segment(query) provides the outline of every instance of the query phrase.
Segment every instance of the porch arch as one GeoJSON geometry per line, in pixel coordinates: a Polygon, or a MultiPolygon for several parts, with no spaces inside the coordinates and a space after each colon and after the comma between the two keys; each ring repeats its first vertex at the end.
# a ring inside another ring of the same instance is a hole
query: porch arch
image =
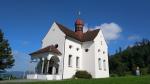
{"type": "Polygon", "coordinates": [[[60,60],[58,56],[52,56],[47,62],[47,74],[55,74],[53,75],[58,74],[59,70],[59,64],[60,60]]]}

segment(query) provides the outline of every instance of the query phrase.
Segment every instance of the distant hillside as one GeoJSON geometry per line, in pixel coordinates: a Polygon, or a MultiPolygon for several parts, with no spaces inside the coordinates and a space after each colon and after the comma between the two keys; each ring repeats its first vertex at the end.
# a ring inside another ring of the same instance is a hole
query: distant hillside
{"type": "Polygon", "coordinates": [[[7,72],[7,74],[12,75],[14,77],[19,78],[23,78],[24,74],[24,72],[22,71],[11,71],[7,72]]]}
{"type": "Polygon", "coordinates": [[[140,69],[140,71],[142,75],[147,74],[149,74],[150,72],[150,40],[145,39],[141,40],[143,41],[137,42],[132,46],[128,46],[125,50],[122,50],[120,47],[119,49],[114,55],[110,56],[109,60],[110,66],[110,73],[112,74],[116,74],[120,76],[128,74],[135,74],[135,71],[138,66],[140,69]]]}

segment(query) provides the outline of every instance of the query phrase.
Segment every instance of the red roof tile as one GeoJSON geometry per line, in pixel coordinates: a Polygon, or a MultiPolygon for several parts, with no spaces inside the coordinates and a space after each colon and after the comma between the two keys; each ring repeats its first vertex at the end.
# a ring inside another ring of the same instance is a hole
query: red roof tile
{"type": "Polygon", "coordinates": [[[83,34],[82,38],[80,37],[76,34],[75,33],[75,32],[62,25],[58,23],[56,23],[61,30],[62,31],[67,35],[65,36],[68,36],[77,40],[81,42],[91,41],[94,40],[94,39],[97,35],[100,29],[92,30],[85,32],[83,34]]]}
{"type": "Polygon", "coordinates": [[[84,25],[84,22],[80,19],[78,18],[75,22],[75,24],[79,25],[77,24],[81,25],[84,25]]]}
{"type": "Polygon", "coordinates": [[[28,55],[33,55],[40,54],[44,53],[49,52],[59,55],[61,55],[61,53],[57,48],[56,49],[54,45],[49,45],[51,46],[48,46],[39,50],[36,51],[28,55]]]}

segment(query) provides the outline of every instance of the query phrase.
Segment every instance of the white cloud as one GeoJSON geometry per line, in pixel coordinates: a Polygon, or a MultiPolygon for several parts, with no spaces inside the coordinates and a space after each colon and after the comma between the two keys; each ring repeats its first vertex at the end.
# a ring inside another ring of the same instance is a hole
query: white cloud
{"type": "Polygon", "coordinates": [[[85,32],[89,29],[87,24],[85,24],[83,28],[83,32],[85,32]]]}
{"type": "Polygon", "coordinates": [[[136,35],[130,35],[132,36],[128,36],[128,40],[136,40],[140,39],[140,37],[136,35]]]}
{"type": "MultiPolygon", "coordinates": [[[[122,29],[119,25],[113,22],[109,23],[105,23],[98,26],[96,26],[93,28],[91,29],[101,29],[104,35],[105,39],[109,42],[109,41],[118,39],[121,35],[122,29]]],[[[84,31],[88,31],[86,30],[90,29],[92,28],[88,28],[86,25],[84,28],[84,31]]]]}
{"type": "Polygon", "coordinates": [[[83,32],[86,32],[88,29],[88,27],[86,26],[83,27],[83,32]]]}
{"type": "Polygon", "coordinates": [[[120,34],[122,31],[121,27],[117,24],[113,22],[111,23],[105,23],[100,26],[98,26],[96,27],[100,27],[103,33],[106,40],[109,41],[118,39],[120,36],[120,34]]]}

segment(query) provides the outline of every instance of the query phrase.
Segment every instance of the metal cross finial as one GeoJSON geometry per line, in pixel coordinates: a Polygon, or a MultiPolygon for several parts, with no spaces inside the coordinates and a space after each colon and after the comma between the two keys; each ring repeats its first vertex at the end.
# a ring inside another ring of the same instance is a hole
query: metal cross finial
{"type": "Polygon", "coordinates": [[[82,12],[78,11],[78,19],[80,17],[81,13],[82,12]]]}
{"type": "Polygon", "coordinates": [[[81,12],[79,10],[78,14],[80,17],[81,12]]]}

